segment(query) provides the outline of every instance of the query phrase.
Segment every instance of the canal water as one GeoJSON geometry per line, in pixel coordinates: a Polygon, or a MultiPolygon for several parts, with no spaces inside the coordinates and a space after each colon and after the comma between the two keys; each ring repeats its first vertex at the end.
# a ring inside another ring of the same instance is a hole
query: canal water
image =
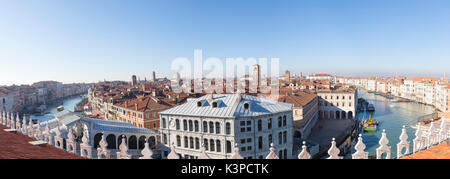
{"type": "MultiPolygon", "coordinates": [[[[32,115],[30,116],[34,119],[39,119],[41,123],[42,122],[49,120],[54,119],[54,114],[57,113],[57,107],[60,105],[49,105],[47,109],[42,113],[45,115],[32,115]]],[[[75,105],[78,103],[82,100],[82,97],[80,96],[75,96],[77,97],[68,98],[63,100],[63,102],[62,106],[63,106],[65,110],[72,111],[73,113],[75,105]]]]}
{"type": "Polygon", "coordinates": [[[411,128],[411,125],[418,123],[418,117],[429,114],[434,113],[434,108],[430,106],[413,102],[405,102],[393,103],[388,98],[372,93],[368,93],[363,90],[358,90],[358,96],[364,98],[369,104],[373,104],[375,108],[375,113],[363,112],[359,113],[358,117],[360,120],[364,118],[368,119],[370,114],[372,114],[372,119],[376,119],[379,123],[377,127],[377,132],[371,133],[362,133],[362,137],[367,151],[369,152],[369,156],[376,156],[376,150],[379,146],[378,143],[381,137],[382,130],[386,129],[386,135],[389,141],[389,146],[391,146],[391,158],[395,158],[397,155],[397,146],[403,125],[405,125],[408,137],[408,141],[410,142],[410,153],[412,150],[412,141],[415,137],[415,129],[411,128]]]}

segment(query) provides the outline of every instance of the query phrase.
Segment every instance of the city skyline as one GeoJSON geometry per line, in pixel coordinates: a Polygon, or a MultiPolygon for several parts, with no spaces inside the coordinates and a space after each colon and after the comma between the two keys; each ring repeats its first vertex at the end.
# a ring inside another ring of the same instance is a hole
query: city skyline
{"type": "Polygon", "coordinates": [[[379,1],[375,2],[347,1],[333,2],[329,1],[271,2],[258,3],[254,1],[244,2],[232,1],[225,3],[217,1],[178,1],[174,3],[162,1],[137,1],[133,3],[110,1],[106,4],[102,1],[94,2],[88,1],[62,2],[50,1],[0,1],[0,59],[2,66],[0,73],[0,85],[29,84],[39,81],[50,80],[60,81],[64,83],[81,82],[96,82],[105,80],[130,80],[130,75],[151,79],[152,71],[156,71],[156,77],[171,77],[170,62],[177,57],[185,57],[192,60],[194,49],[203,49],[204,58],[215,57],[222,59],[229,57],[280,58],[280,71],[289,70],[294,74],[327,73],[337,75],[356,75],[360,76],[393,75],[425,76],[442,77],[444,72],[448,72],[450,54],[446,50],[450,43],[450,25],[446,22],[450,15],[447,10],[450,6],[450,2],[434,1],[379,1]]]}

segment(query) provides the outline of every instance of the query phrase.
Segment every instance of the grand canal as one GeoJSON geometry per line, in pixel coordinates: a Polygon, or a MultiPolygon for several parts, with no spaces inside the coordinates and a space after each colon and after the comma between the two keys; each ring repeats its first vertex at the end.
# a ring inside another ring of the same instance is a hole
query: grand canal
{"type": "MultiPolygon", "coordinates": [[[[30,116],[34,119],[39,119],[41,123],[42,122],[49,120],[54,118],[54,114],[57,113],[57,109],[58,105],[49,105],[47,109],[44,111],[45,115],[41,115],[37,116],[36,115],[32,115],[30,116]]],[[[63,100],[63,104],[62,105],[64,108],[65,109],[69,111],[74,111],[74,108],[78,102],[79,103],[82,99],[82,97],[78,96],[70,98],[68,98],[63,100]]]]}
{"type": "MultiPolygon", "coordinates": [[[[385,129],[387,137],[389,141],[389,146],[391,146],[391,158],[396,157],[397,149],[396,144],[399,143],[399,137],[401,133],[402,126],[405,125],[408,137],[408,141],[411,143],[410,147],[410,151],[412,151],[412,141],[415,136],[415,129],[411,128],[411,124],[416,124],[419,116],[430,114],[434,112],[434,108],[430,106],[413,102],[406,102],[394,103],[385,97],[361,90],[358,91],[358,96],[363,98],[375,106],[375,111],[372,115],[379,123],[377,133],[363,133],[363,140],[366,146],[366,151],[369,151],[369,156],[376,155],[376,148],[380,146],[378,143],[381,137],[382,130],[385,129]]],[[[366,112],[362,112],[358,114],[358,119],[368,119],[370,114],[366,112]]]]}

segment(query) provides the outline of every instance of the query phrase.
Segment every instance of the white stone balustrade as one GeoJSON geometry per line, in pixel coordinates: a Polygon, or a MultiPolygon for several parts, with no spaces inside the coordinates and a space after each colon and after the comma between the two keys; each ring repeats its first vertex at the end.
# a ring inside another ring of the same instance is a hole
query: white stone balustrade
{"type": "Polygon", "coordinates": [[[117,153],[117,159],[131,159],[131,155],[128,152],[128,147],[126,143],[125,137],[123,135],[122,140],[122,141],[119,147],[120,151],[118,152],[117,153]]]}
{"type": "Polygon", "coordinates": [[[397,158],[400,158],[404,156],[409,153],[410,143],[406,140],[408,139],[408,135],[406,134],[406,130],[404,125],[403,124],[402,131],[402,132],[399,138],[400,140],[400,141],[397,145],[397,158]],[[403,148],[405,148],[405,152],[402,152],[403,148]]]}
{"type": "Polygon", "coordinates": [[[352,159],[368,159],[368,152],[366,152],[364,151],[366,147],[367,146],[363,143],[362,134],[359,134],[358,141],[355,146],[356,153],[352,154],[352,159]]]}
{"type": "Polygon", "coordinates": [[[386,153],[386,158],[384,159],[390,159],[391,157],[391,148],[392,147],[388,146],[389,142],[388,138],[387,140],[385,129],[383,129],[382,134],[382,136],[379,142],[380,148],[379,146],[376,150],[376,158],[378,159],[382,159],[382,154],[385,153],[386,153]]]}
{"type": "Polygon", "coordinates": [[[270,150],[269,154],[266,156],[266,159],[278,159],[280,158],[276,155],[275,151],[276,151],[274,147],[274,144],[272,143],[270,144],[271,148],[270,146],[270,150]]]}
{"type": "Polygon", "coordinates": [[[311,159],[311,155],[310,154],[307,150],[306,141],[303,141],[302,150],[299,154],[298,157],[298,159],[311,159]]]}
{"type": "Polygon", "coordinates": [[[141,159],[153,159],[152,157],[153,153],[154,152],[150,149],[148,139],[145,144],[143,145],[145,145],[143,151],[142,149],[141,154],[144,156],[139,158],[141,159]]]}

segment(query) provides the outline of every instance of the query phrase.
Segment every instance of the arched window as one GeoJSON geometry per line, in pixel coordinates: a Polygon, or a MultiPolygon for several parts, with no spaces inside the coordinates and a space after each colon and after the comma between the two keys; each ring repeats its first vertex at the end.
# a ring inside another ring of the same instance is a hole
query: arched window
{"type": "Polygon", "coordinates": [[[278,127],[281,127],[282,125],[282,119],[281,115],[278,119],[278,127]]]}
{"type": "Polygon", "coordinates": [[[129,149],[137,149],[137,137],[134,135],[133,135],[129,137],[128,141],[128,145],[129,149]]]}
{"type": "Polygon", "coordinates": [[[167,144],[167,135],[165,134],[163,134],[163,140],[164,144],[168,145],[167,144]]]}
{"type": "Polygon", "coordinates": [[[164,118],[162,118],[162,127],[165,128],[166,128],[166,119],[164,118]]]}
{"type": "Polygon", "coordinates": [[[226,141],[226,153],[230,153],[232,152],[231,148],[232,150],[231,143],[230,141],[226,141]]]}
{"type": "Polygon", "coordinates": [[[226,134],[231,134],[231,125],[228,121],[226,124],[226,134]]]}
{"type": "Polygon", "coordinates": [[[258,136],[258,149],[262,149],[263,143],[263,139],[261,135],[259,138],[258,136]]]}
{"type": "Polygon", "coordinates": [[[199,140],[200,139],[196,137],[195,140],[195,148],[198,149],[200,148],[199,140]]]}
{"type": "Polygon", "coordinates": [[[203,123],[203,132],[206,133],[208,132],[208,128],[207,123],[205,120],[203,123]]]}
{"type": "Polygon", "coordinates": [[[217,108],[218,104],[217,102],[213,102],[212,105],[213,108],[217,108]]]}
{"type": "Polygon", "coordinates": [[[214,146],[215,143],[213,139],[210,139],[210,151],[215,151],[215,144],[214,146]]]}
{"type": "Polygon", "coordinates": [[[199,130],[199,124],[197,120],[195,120],[194,123],[194,128],[195,132],[198,132],[199,130]]]}
{"type": "Polygon", "coordinates": [[[190,137],[189,140],[190,144],[190,148],[193,149],[194,149],[194,141],[193,137],[190,137]]]}
{"type": "Polygon", "coordinates": [[[215,123],[216,130],[216,134],[219,134],[221,130],[220,127],[220,123],[218,122],[215,123]]]}
{"type": "Polygon", "coordinates": [[[176,137],[177,145],[177,147],[181,147],[181,138],[178,134],[176,137]]]}
{"type": "Polygon", "coordinates": [[[283,126],[286,126],[287,124],[286,114],[285,116],[284,114],[283,119],[283,126]]]}
{"type": "Polygon", "coordinates": [[[216,150],[217,152],[221,152],[221,144],[220,140],[216,140],[216,150]]]}
{"type": "Polygon", "coordinates": [[[244,103],[244,109],[248,110],[250,106],[249,103],[244,103]]]}
{"type": "Polygon", "coordinates": [[[189,120],[189,131],[193,131],[193,124],[192,120],[189,120]]]}
{"type": "Polygon", "coordinates": [[[279,152],[279,158],[282,159],[283,159],[283,151],[281,149],[279,152]]]}
{"type": "Polygon", "coordinates": [[[287,149],[284,149],[283,155],[284,153],[284,159],[287,159],[287,149]]]}
{"type": "Polygon", "coordinates": [[[210,133],[214,133],[214,123],[213,122],[209,122],[209,131],[210,133]]]}
{"type": "Polygon", "coordinates": [[[187,122],[184,118],[183,121],[183,130],[186,131],[187,131],[188,127],[187,122]]]}
{"type": "Polygon", "coordinates": [[[287,133],[285,130],[283,133],[283,143],[287,143],[287,133]]]}
{"type": "Polygon", "coordinates": [[[202,106],[202,102],[198,101],[200,102],[197,102],[197,106],[200,107],[202,106]]]}
{"type": "Polygon", "coordinates": [[[176,130],[180,130],[180,123],[179,119],[176,119],[176,130]]]}
{"type": "Polygon", "coordinates": [[[205,139],[204,139],[203,143],[204,141],[204,146],[205,150],[208,150],[209,149],[208,145],[208,141],[209,140],[205,139]]]}
{"type": "Polygon", "coordinates": [[[272,118],[269,118],[268,121],[268,129],[272,129],[272,118]]]}
{"type": "Polygon", "coordinates": [[[280,146],[282,143],[282,134],[280,131],[278,134],[278,139],[280,146]]]}
{"type": "Polygon", "coordinates": [[[258,131],[262,131],[262,120],[258,120],[258,131]]]}
{"type": "Polygon", "coordinates": [[[184,148],[189,148],[188,143],[189,145],[188,138],[186,135],[184,138],[184,148]]]}

